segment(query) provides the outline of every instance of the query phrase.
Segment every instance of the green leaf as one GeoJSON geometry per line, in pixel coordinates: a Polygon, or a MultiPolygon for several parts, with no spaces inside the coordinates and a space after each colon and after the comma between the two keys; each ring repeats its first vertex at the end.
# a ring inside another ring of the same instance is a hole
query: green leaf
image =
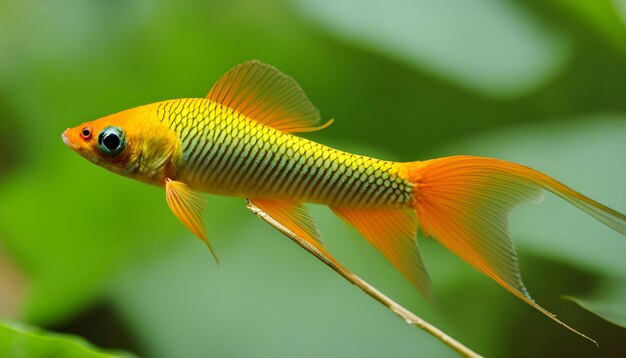
{"type": "Polygon", "coordinates": [[[563,298],[575,302],[583,308],[603,319],[621,327],[626,328],[626,279],[606,280],[601,288],[592,295],[587,297],[563,296],[563,298]]]}
{"type": "MultiPolygon", "coordinates": [[[[114,276],[137,257],[161,250],[177,240],[181,240],[180,234],[187,231],[170,212],[165,201],[164,191],[108,173],[77,156],[59,143],[58,147],[50,150],[67,159],[58,162],[54,168],[43,165],[20,175],[14,174],[11,181],[0,189],[3,200],[0,210],[0,223],[7,248],[29,277],[29,292],[22,308],[23,319],[41,325],[48,324],[68,316],[97,296],[114,276]],[[46,177],[48,187],[39,185],[39,178],[46,177]],[[32,205],[39,200],[45,200],[47,205],[32,205]],[[63,190],[49,190],[49,187],[66,188],[63,190]]],[[[198,239],[184,237],[198,246],[199,251],[204,248],[198,239]]],[[[224,213],[229,208],[221,208],[224,213]]]]}
{"type": "Polygon", "coordinates": [[[0,356],[4,357],[21,358],[55,357],[72,358],[97,358],[134,357],[130,353],[122,352],[105,352],[95,347],[80,337],[49,332],[36,328],[27,326],[20,324],[0,321],[0,356]]]}
{"type": "Polygon", "coordinates": [[[495,97],[507,97],[521,95],[539,87],[552,77],[563,66],[571,51],[571,47],[567,38],[540,21],[516,3],[493,0],[465,2],[451,1],[407,1],[399,0],[382,2],[353,0],[344,1],[322,0],[299,0],[298,4],[302,14],[337,36],[382,52],[416,67],[427,70],[472,90],[495,97]]]}
{"type": "MultiPolygon", "coordinates": [[[[150,357],[204,357],[208,356],[259,357],[287,357],[356,356],[360,357],[413,356],[455,357],[454,352],[429,335],[407,324],[385,308],[242,207],[236,227],[224,225],[211,231],[234,242],[233,246],[218,252],[222,263],[217,268],[209,253],[184,240],[179,247],[160,256],[138,262],[135,268],[112,286],[109,297],[117,310],[125,319],[142,348],[150,357]]],[[[313,211],[328,246],[349,267],[367,266],[371,271],[360,275],[377,287],[440,328],[463,325],[474,326],[471,321],[464,321],[441,306],[437,313],[382,256],[365,246],[359,251],[342,222],[325,209],[313,211]],[[337,245],[350,247],[351,257],[346,258],[337,245]]],[[[469,310],[480,317],[481,329],[468,334],[472,338],[498,335],[497,323],[501,315],[480,316],[480,310],[469,310]]],[[[473,287],[472,291],[480,301],[471,301],[474,305],[491,301],[479,287],[473,287]]],[[[472,269],[461,267],[464,272],[454,271],[457,277],[464,277],[472,269]]],[[[486,353],[493,347],[472,347],[486,353]]],[[[454,337],[463,341],[466,337],[454,337]]]]}
{"type": "Polygon", "coordinates": [[[592,26],[614,47],[626,54],[626,2],[622,0],[607,0],[585,1],[558,0],[553,3],[571,13],[578,18],[592,26]]]}

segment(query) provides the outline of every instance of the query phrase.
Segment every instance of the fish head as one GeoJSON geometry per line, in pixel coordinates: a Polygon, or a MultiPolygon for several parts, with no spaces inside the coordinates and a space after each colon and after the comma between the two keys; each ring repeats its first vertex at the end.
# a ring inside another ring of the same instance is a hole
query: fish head
{"type": "Polygon", "coordinates": [[[173,175],[175,168],[174,162],[178,157],[178,149],[176,135],[156,117],[156,105],[149,105],[131,109],[114,114],[67,129],[62,134],[63,143],[87,160],[112,172],[152,184],[164,185],[166,178],[173,175]]]}

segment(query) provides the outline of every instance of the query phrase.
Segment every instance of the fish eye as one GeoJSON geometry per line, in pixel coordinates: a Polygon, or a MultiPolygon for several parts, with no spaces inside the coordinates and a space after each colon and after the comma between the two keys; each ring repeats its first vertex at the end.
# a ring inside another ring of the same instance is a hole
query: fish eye
{"type": "Polygon", "coordinates": [[[90,139],[92,134],[92,128],[89,126],[85,126],[87,127],[82,128],[81,133],[80,132],[82,138],[86,139],[90,139]]]}
{"type": "Polygon", "coordinates": [[[122,152],[126,146],[126,140],[123,129],[119,127],[114,126],[110,126],[105,128],[98,134],[98,143],[100,151],[105,154],[110,156],[114,156],[122,152]]]}

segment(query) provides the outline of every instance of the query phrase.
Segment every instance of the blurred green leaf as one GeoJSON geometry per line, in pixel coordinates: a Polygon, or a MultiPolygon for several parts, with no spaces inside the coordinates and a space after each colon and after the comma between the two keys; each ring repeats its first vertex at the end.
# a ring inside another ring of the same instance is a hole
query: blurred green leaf
{"type": "MultiPolygon", "coordinates": [[[[155,357],[183,356],[188,357],[224,356],[233,357],[327,357],[350,356],[369,357],[396,356],[400,357],[421,355],[454,358],[455,353],[432,337],[414,327],[409,326],[381,305],[353,286],[270,227],[242,208],[238,214],[240,222],[236,227],[213,228],[212,232],[233,241],[233,246],[219,252],[221,263],[219,267],[215,266],[208,252],[182,241],[178,248],[160,256],[138,262],[135,269],[125,275],[111,287],[110,297],[117,308],[124,316],[148,356],[155,357]]],[[[342,222],[336,220],[323,220],[322,234],[334,252],[338,251],[335,242],[342,242],[353,249],[352,255],[360,256],[361,264],[368,264],[380,277],[372,281],[375,285],[404,302],[426,319],[437,318],[433,323],[443,328],[460,323],[457,317],[450,317],[444,307],[437,314],[380,256],[357,250],[342,222]]],[[[492,324],[498,317],[483,317],[478,335],[490,335],[497,326],[492,324]]],[[[343,260],[349,267],[354,266],[354,260],[343,260]]],[[[313,214],[319,218],[318,209],[313,214]]]]}
{"type": "Polygon", "coordinates": [[[98,349],[80,337],[49,332],[36,328],[14,323],[0,321],[0,356],[4,357],[19,358],[39,358],[52,357],[75,358],[108,358],[122,357],[130,358],[134,356],[125,352],[105,352],[98,349]]]}
{"type": "Polygon", "coordinates": [[[557,0],[554,3],[573,14],[595,28],[614,47],[626,54],[626,1],[622,0],[607,0],[583,1],[557,0]]]}
{"type": "MultiPolygon", "coordinates": [[[[63,151],[74,160],[62,161],[54,168],[43,166],[29,171],[39,176],[13,176],[11,181],[0,189],[3,201],[0,211],[0,225],[3,229],[7,248],[30,276],[29,294],[23,310],[24,319],[41,324],[49,324],[64,318],[89,303],[117,273],[139,256],[162,250],[176,240],[185,229],[170,212],[166,204],[163,190],[110,174],[87,162],[59,144],[58,152],[63,151]],[[73,190],[67,191],[47,190],[51,187],[64,187],[69,181],[73,190]],[[46,198],[48,205],[33,205],[37,198],[46,198]],[[45,175],[47,186],[40,186],[40,177],[45,175]]],[[[203,243],[188,237],[201,249],[203,243]]],[[[222,213],[228,212],[229,208],[222,208],[222,213]]]]}
{"type": "Polygon", "coordinates": [[[613,282],[610,289],[597,293],[593,296],[582,298],[570,296],[563,296],[564,299],[570,300],[603,319],[621,327],[626,328],[626,283],[623,279],[621,282],[613,282]]]}
{"type": "Polygon", "coordinates": [[[493,97],[518,96],[537,88],[553,77],[570,55],[570,44],[564,36],[542,23],[518,4],[493,0],[467,2],[449,1],[404,1],[400,0],[383,2],[369,1],[298,0],[297,4],[303,15],[338,36],[388,54],[419,68],[424,68],[465,87],[493,97]]]}
{"type": "MultiPolygon", "coordinates": [[[[75,167],[71,164],[62,160],[56,168],[42,167],[29,173],[38,173],[36,177],[15,175],[0,190],[3,200],[0,210],[0,224],[3,229],[5,245],[30,277],[30,285],[28,298],[23,309],[24,316],[31,322],[48,323],[57,320],[87,303],[100,290],[102,286],[133,254],[146,249],[149,241],[155,248],[167,241],[167,236],[176,232],[168,230],[167,209],[164,204],[159,211],[157,201],[162,198],[155,189],[150,188],[142,193],[142,188],[138,183],[134,189],[121,181],[113,196],[105,188],[118,185],[107,184],[107,180],[117,181],[115,177],[89,175],[88,163],[80,163],[87,171],[75,167]],[[154,199],[152,208],[130,204],[124,206],[153,219],[161,217],[160,230],[153,230],[146,219],[144,230],[133,226],[139,220],[126,211],[97,210],[97,207],[118,207],[121,196],[144,205],[154,199]],[[68,181],[72,183],[73,190],[65,192],[47,189],[62,186],[68,181]],[[46,205],[36,205],[37,198],[46,198],[46,205]],[[39,184],[44,174],[46,178],[46,187],[39,184]],[[116,232],[118,227],[124,227],[125,233],[116,232]],[[105,190],[93,189],[100,187],[105,190]]],[[[74,155],[68,151],[65,155],[74,155]]]]}

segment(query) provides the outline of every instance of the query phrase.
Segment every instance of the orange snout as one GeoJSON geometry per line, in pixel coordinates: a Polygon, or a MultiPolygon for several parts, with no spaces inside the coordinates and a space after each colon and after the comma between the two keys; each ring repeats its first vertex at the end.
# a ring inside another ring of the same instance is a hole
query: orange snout
{"type": "Polygon", "coordinates": [[[79,126],[71,128],[67,128],[62,134],[62,139],[65,144],[71,149],[81,154],[91,151],[94,144],[93,139],[95,135],[94,130],[91,124],[86,123],[79,126]]]}

